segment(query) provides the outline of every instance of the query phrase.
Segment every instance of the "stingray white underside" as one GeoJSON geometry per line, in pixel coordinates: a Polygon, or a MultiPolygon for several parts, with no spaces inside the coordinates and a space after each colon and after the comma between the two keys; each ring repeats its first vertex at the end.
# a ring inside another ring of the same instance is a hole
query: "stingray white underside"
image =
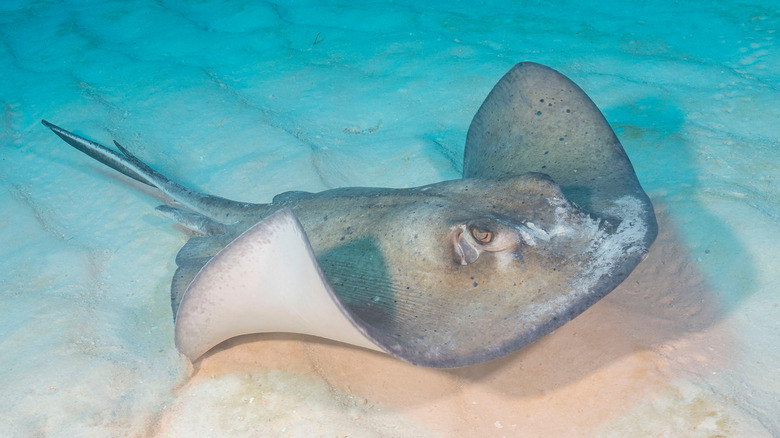
{"type": "Polygon", "coordinates": [[[360,331],[341,307],[336,296],[319,266],[302,226],[289,208],[284,208],[254,225],[224,248],[204,266],[190,284],[180,304],[175,321],[175,343],[180,352],[193,361],[221,342],[237,336],[256,333],[285,332],[313,335],[375,350],[383,351],[360,331]]]}

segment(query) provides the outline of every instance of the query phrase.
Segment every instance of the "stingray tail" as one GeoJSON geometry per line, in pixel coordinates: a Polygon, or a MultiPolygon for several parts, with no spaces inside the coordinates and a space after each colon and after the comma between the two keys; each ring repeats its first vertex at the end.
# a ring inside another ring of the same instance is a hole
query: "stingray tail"
{"type": "Polygon", "coordinates": [[[172,217],[185,226],[205,235],[223,234],[227,225],[234,222],[249,210],[258,208],[260,204],[243,203],[199,192],[174,182],[147,165],[114,140],[118,152],[105,146],[72,133],[42,119],[42,124],[51,130],[71,146],[100,162],[140,182],[156,188],[183,206],[185,210],[164,205],[157,209],[172,217]]]}

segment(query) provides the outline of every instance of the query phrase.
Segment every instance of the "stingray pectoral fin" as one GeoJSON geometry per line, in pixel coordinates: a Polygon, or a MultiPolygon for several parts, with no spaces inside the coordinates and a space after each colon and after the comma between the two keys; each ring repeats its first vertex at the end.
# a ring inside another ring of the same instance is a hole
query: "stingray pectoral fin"
{"type": "Polygon", "coordinates": [[[290,209],[285,208],[269,216],[253,226],[230,243],[203,267],[184,293],[175,321],[175,342],[179,351],[193,361],[221,342],[239,335],[268,332],[287,332],[309,334],[381,351],[352,321],[343,309],[319,267],[303,228],[290,209]]]}
{"type": "Polygon", "coordinates": [[[474,117],[468,132],[464,154],[464,178],[497,178],[535,172],[547,174],[559,185],[567,199],[601,217],[614,217],[622,198],[631,197],[641,202],[643,210],[641,220],[645,223],[647,232],[640,243],[648,249],[657,234],[657,226],[651,202],[641,187],[627,154],[608,122],[596,105],[581,88],[568,78],[554,69],[531,62],[523,62],[516,65],[502,77],[489,94],[474,117]]]}

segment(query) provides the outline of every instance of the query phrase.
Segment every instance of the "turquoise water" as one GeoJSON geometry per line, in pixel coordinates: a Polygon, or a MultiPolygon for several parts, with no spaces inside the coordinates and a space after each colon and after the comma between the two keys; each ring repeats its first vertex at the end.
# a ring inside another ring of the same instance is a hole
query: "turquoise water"
{"type": "MultiPolygon", "coordinates": [[[[641,278],[655,283],[641,299],[677,310],[659,310],[654,324],[680,327],[671,337],[710,352],[701,360],[684,360],[663,349],[675,342],[650,342],[638,335],[637,346],[667,360],[675,372],[668,385],[690,387],[716,401],[718,418],[740,418],[729,423],[679,420],[679,429],[736,436],[780,435],[780,374],[779,273],[776,243],[780,241],[780,46],[780,7],[768,2],[636,2],[464,2],[288,2],[272,3],[243,1],[3,2],[0,6],[0,198],[0,313],[0,404],[2,429],[10,436],[141,436],[152,433],[161,413],[178,399],[177,390],[190,372],[173,347],[168,291],[176,253],[187,237],[153,209],[159,202],[143,189],[71,150],[39,123],[43,118],[108,145],[115,138],[157,169],[190,186],[233,199],[264,203],[286,190],[318,191],[341,186],[411,187],[460,177],[463,144],[470,119],[494,83],[517,61],[535,61],[556,68],[577,82],[598,104],[621,139],[643,185],[656,206],[667,236],[655,249],[641,278]],[[730,341],[706,346],[711,330],[728,330],[730,341]],[[703,295],[685,295],[676,284],[693,284],[703,295]],[[706,300],[714,310],[699,312],[695,300],[706,300]]],[[[646,396],[646,432],[676,435],[657,393],[646,396]]],[[[508,436],[522,436],[520,417],[501,421],[519,428],[496,430],[508,436]]],[[[609,433],[571,423],[575,435],[609,433]]],[[[357,435],[396,436],[391,432],[368,427],[357,435]]]]}

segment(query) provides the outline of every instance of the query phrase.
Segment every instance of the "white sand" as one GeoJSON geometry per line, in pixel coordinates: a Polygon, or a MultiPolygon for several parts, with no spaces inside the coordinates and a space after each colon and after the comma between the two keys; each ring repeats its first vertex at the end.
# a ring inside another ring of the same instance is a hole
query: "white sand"
{"type": "Polygon", "coordinates": [[[432,436],[710,436],[755,437],[780,435],[780,304],[777,244],[780,240],[780,81],[780,50],[777,43],[780,16],[773,1],[720,6],[707,2],[653,2],[634,8],[618,2],[566,3],[481,2],[478,8],[452,3],[339,3],[175,2],[27,2],[0,3],[0,381],[0,434],[7,436],[432,436]],[[114,138],[162,172],[186,184],[233,199],[262,202],[287,189],[316,191],[341,186],[414,186],[458,177],[467,124],[491,87],[511,65],[524,59],[548,64],[571,77],[588,92],[613,124],[658,212],[661,233],[648,258],[618,289],[578,318],[536,344],[489,364],[449,371],[416,368],[383,355],[315,339],[288,335],[255,335],[228,342],[191,368],[174,350],[168,291],[175,255],[187,236],[152,209],[158,204],[149,191],[71,149],[38,123],[44,118],[109,145],[114,138]]]}

